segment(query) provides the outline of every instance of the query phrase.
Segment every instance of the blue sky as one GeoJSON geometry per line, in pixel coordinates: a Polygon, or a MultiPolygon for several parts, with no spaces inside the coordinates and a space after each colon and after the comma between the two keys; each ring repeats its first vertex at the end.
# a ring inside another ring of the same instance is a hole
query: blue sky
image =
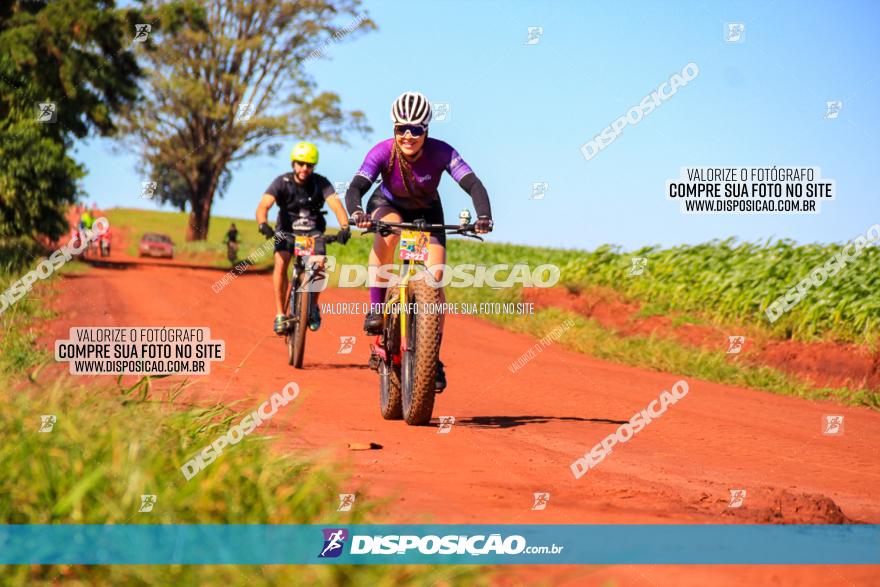
{"type": "MultiPolygon", "coordinates": [[[[875,178],[880,142],[880,80],[878,76],[880,2],[817,3],[776,1],[770,2],[451,2],[368,2],[364,6],[380,29],[328,47],[325,58],[307,64],[322,89],[338,92],[346,108],[364,110],[374,131],[369,138],[350,137],[350,146],[321,145],[319,172],[333,181],[349,181],[372,144],[390,137],[389,104],[403,90],[421,90],[431,101],[450,103],[449,122],[432,124],[430,135],[453,144],[482,179],[492,199],[496,228],[491,240],[590,249],[605,242],[631,249],[650,244],[674,245],[734,236],[748,240],[787,236],[801,242],[847,241],[880,220],[880,196],[875,178]],[[686,166],[775,166],[817,167],[837,184],[837,200],[824,203],[816,216],[683,215],[665,196],[665,183],[686,166]],[[579,148],[689,62],[698,63],[700,75],[589,162],[579,148]],[[727,22],[745,23],[743,43],[725,43],[724,30],[727,22]],[[826,100],[842,100],[843,108],[835,121],[823,118],[826,100]],[[532,182],[548,182],[549,190],[543,200],[531,200],[532,182]],[[544,28],[538,44],[526,45],[528,26],[544,28]]],[[[135,157],[113,152],[109,141],[96,139],[80,144],[75,155],[89,170],[82,187],[100,206],[150,207],[137,197],[140,184],[135,157]]],[[[287,154],[297,138],[287,139],[280,157],[252,159],[236,170],[227,197],[214,202],[214,214],[251,218],[263,191],[275,176],[288,170],[287,154]]],[[[446,175],[439,186],[448,218],[455,218],[462,207],[473,208],[467,195],[446,175]]]]}

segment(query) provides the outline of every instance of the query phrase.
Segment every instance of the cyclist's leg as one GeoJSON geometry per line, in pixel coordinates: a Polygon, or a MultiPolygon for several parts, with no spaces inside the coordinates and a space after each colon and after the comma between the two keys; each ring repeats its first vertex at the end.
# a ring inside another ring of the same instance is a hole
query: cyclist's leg
{"type": "MultiPolygon", "coordinates": [[[[439,233],[432,233],[429,246],[427,265],[429,269],[433,268],[432,274],[435,284],[442,282],[444,275],[444,269],[446,258],[446,235],[444,231],[439,233]]],[[[445,224],[443,209],[439,197],[438,197],[429,209],[425,210],[424,217],[427,222],[433,224],[445,224]]],[[[445,303],[445,292],[443,287],[439,287],[439,292],[440,304],[445,303]]],[[[445,320],[445,315],[441,313],[440,320],[440,332],[442,337],[445,320]]]]}
{"type": "MultiPolygon", "coordinates": [[[[442,282],[444,274],[443,266],[445,266],[446,254],[445,243],[441,244],[438,238],[432,235],[431,241],[429,245],[428,254],[427,266],[433,278],[434,282],[438,284],[442,282]]],[[[438,287],[440,303],[445,303],[445,292],[443,287],[438,287]]],[[[442,336],[445,320],[445,314],[440,314],[440,331],[442,336]]]]}
{"type": "MultiPolygon", "coordinates": [[[[377,233],[374,238],[374,243],[369,256],[369,273],[370,301],[371,305],[383,303],[385,299],[387,283],[387,278],[378,275],[378,270],[380,266],[393,264],[394,254],[399,241],[399,235],[393,234],[383,237],[377,233]]],[[[387,203],[383,203],[371,211],[372,220],[382,220],[388,222],[401,222],[402,218],[399,212],[387,203]]]]}
{"type": "MultiPolygon", "coordinates": [[[[308,290],[311,296],[312,312],[308,318],[310,328],[314,331],[320,327],[321,323],[321,316],[319,302],[319,296],[321,291],[326,285],[326,274],[323,279],[314,281],[308,286],[308,290]]],[[[319,239],[316,241],[315,254],[307,258],[310,265],[315,264],[318,271],[323,273],[326,265],[326,247],[323,241],[319,239]]],[[[326,225],[319,227],[323,235],[326,225]]]]}
{"type": "MultiPolygon", "coordinates": [[[[435,283],[441,283],[444,276],[444,269],[446,258],[446,235],[444,231],[439,233],[432,233],[429,245],[427,266],[432,275],[435,283]]],[[[445,224],[442,205],[438,196],[429,209],[425,210],[423,215],[426,221],[431,224],[445,224]]],[[[447,385],[444,365],[438,355],[435,389],[435,393],[442,393],[447,385]]],[[[439,326],[441,345],[445,321],[445,314],[441,313],[439,326]]],[[[439,300],[441,304],[445,302],[445,295],[444,288],[439,287],[439,300]]]]}
{"type": "Polygon", "coordinates": [[[276,250],[274,257],[273,284],[276,307],[276,315],[284,315],[285,298],[288,288],[288,269],[291,258],[290,252],[285,250],[280,251],[276,250]]]}

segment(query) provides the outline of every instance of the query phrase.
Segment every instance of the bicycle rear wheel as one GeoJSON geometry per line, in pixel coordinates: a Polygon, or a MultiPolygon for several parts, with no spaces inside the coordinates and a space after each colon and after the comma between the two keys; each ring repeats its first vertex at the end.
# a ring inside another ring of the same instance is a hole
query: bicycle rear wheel
{"type": "MultiPolygon", "coordinates": [[[[387,360],[380,360],[378,373],[380,378],[380,411],[384,419],[391,420],[398,420],[403,418],[401,387],[401,370],[400,365],[394,363],[393,357],[400,354],[400,327],[399,314],[391,313],[384,331],[384,344],[387,360]]],[[[394,288],[388,288],[386,294],[386,304],[395,303],[398,291],[394,288]]]]}

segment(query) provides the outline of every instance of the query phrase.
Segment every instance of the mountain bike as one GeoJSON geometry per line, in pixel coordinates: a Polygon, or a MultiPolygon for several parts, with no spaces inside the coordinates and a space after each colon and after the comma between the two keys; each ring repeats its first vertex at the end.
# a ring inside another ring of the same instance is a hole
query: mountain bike
{"type": "Polygon", "coordinates": [[[238,242],[230,240],[226,242],[227,246],[227,258],[231,265],[235,265],[237,258],[239,247],[238,242]]]}
{"type": "Polygon", "coordinates": [[[316,255],[323,255],[323,244],[337,242],[337,235],[326,236],[316,231],[298,231],[292,232],[275,232],[278,237],[294,242],[294,257],[291,262],[292,274],[289,282],[284,311],[287,316],[287,329],[285,337],[288,351],[288,364],[296,368],[302,368],[305,345],[305,339],[311,314],[316,306],[316,293],[310,290],[310,285],[325,279],[324,269],[315,261],[310,263],[309,257],[316,255]]]}
{"type": "Polygon", "coordinates": [[[111,247],[109,233],[105,233],[99,237],[99,243],[100,253],[101,257],[109,257],[110,255],[111,247]]]}
{"type": "Polygon", "coordinates": [[[382,236],[400,234],[399,253],[400,267],[399,282],[387,288],[385,302],[382,309],[384,319],[382,332],[371,346],[370,367],[378,373],[380,380],[380,411],[384,419],[404,419],[408,425],[425,425],[431,420],[434,405],[436,370],[440,347],[440,289],[426,282],[424,273],[431,233],[445,232],[482,240],[475,232],[475,225],[470,223],[470,214],[466,209],[460,216],[461,223],[457,225],[429,224],[421,220],[402,223],[374,221],[373,226],[363,232],[375,232],[382,236]]]}

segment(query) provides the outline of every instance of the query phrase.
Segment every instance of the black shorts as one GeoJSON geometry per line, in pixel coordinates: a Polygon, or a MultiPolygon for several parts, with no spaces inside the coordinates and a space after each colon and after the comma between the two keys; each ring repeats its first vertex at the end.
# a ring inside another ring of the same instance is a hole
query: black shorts
{"type": "MultiPolygon", "coordinates": [[[[412,209],[400,207],[386,198],[378,187],[370,197],[367,203],[366,212],[372,216],[373,212],[382,207],[390,208],[399,214],[403,222],[412,222],[418,219],[422,219],[431,224],[445,224],[444,215],[442,204],[439,198],[435,199],[429,207],[412,209]]],[[[446,234],[444,230],[443,232],[431,233],[431,241],[436,242],[445,248],[446,244],[446,234]]]]}

